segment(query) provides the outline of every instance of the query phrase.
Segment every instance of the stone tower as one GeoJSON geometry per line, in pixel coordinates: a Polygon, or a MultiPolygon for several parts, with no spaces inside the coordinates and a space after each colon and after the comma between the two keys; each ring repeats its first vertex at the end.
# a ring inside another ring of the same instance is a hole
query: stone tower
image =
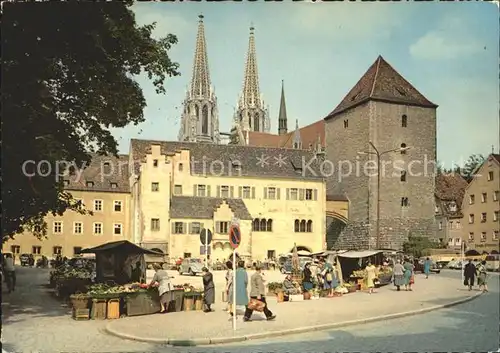
{"type": "Polygon", "coordinates": [[[376,248],[400,248],[408,236],[433,236],[435,231],[435,208],[434,203],[435,183],[434,172],[436,157],[436,105],[427,99],[380,56],[336,108],[325,118],[326,156],[329,166],[324,168],[327,179],[328,194],[344,194],[349,200],[349,223],[333,241],[335,248],[359,249],[376,248]],[[381,156],[378,164],[377,152],[381,156]]]}
{"type": "Polygon", "coordinates": [[[186,97],[183,103],[183,111],[181,119],[181,126],[178,138],[180,141],[199,142],[220,143],[218,111],[216,95],[210,81],[207,51],[204,30],[203,16],[199,15],[199,21],[191,84],[186,93],[186,97]]]}
{"type": "Polygon", "coordinates": [[[287,125],[287,116],[285,99],[284,88],[284,83],[282,80],[282,85],[281,96],[279,113],[278,122],[278,133],[279,135],[283,135],[287,134],[288,130],[287,125]]]}
{"type": "Polygon", "coordinates": [[[239,98],[235,115],[235,122],[242,131],[247,131],[270,132],[270,122],[268,114],[268,110],[260,93],[258,73],[256,53],[255,46],[254,27],[251,25],[250,30],[249,44],[242,92],[239,98]]]}

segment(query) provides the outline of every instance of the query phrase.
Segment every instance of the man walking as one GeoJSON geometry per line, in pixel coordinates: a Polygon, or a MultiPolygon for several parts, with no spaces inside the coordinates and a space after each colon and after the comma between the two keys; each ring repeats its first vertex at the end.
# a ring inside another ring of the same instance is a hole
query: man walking
{"type": "MultiPolygon", "coordinates": [[[[250,292],[250,298],[261,302],[265,304],[263,311],[268,321],[274,320],[276,317],[269,309],[265,297],[265,288],[264,281],[262,277],[260,265],[256,265],[255,269],[255,273],[251,276],[250,283],[251,287],[250,292]]],[[[253,310],[247,305],[243,320],[246,322],[251,321],[253,310]]]]}
{"type": "Polygon", "coordinates": [[[464,285],[469,287],[469,291],[470,291],[474,285],[474,283],[476,272],[476,268],[471,259],[469,259],[469,262],[465,265],[464,272],[464,285]]]}
{"type": "Polygon", "coordinates": [[[10,293],[15,290],[16,280],[16,276],[13,258],[12,254],[8,253],[4,255],[4,261],[3,268],[6,282],[7,284],[9,294],[10,293]]]}

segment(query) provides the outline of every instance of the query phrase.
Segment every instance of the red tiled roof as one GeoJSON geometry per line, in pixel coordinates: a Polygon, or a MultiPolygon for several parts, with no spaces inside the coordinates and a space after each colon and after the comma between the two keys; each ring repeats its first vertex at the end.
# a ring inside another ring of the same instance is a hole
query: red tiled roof
{"type": "Polygon", "coordinates": [[[421,93],[404,78],[389,64],[380,56],[379,56],[366,72],[341,102],[325,119],[328,119],[347,110],[371,100],[376,100],[399,104],[436,108],[437,106],[424,97],[421,93]]]}
{"type": "Polygon", "coordinates": [[[500,163],[500,154],[492,154],[492,157],[497,160],[498,163],[500,163]]]}
{"type": "MultiPolygon", "coordinates": [[[[248,146],[269,147],[276,147],[293,148],[293,138],[295,131],[291,131],[284,135],[279,135],[267,133],[249,131],[248,146]]],[[[315,148],[319,136],[322,146],[325,147],[325,124],[324,120],[320,120],[312,124],[303,127],[299,129],[303,149],[308,149],[310,145],[315,148]]]]}

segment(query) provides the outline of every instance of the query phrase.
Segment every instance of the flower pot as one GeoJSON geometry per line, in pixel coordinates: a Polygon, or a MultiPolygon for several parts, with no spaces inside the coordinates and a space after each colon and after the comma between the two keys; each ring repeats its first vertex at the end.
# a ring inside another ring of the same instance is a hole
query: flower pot
{"type": "Polygon", "coordinates": [[[277,297],[277,302],[279,303],[284,302],[284,293],[283,291],[279,291],[276,293],[277,297]]]}
{"type": "Polygon", "coordinates": [[[303,296],[304,300],[310,300],[311,296],[310,292],[307,292],[307,291],[303,293],[303,296]]]}

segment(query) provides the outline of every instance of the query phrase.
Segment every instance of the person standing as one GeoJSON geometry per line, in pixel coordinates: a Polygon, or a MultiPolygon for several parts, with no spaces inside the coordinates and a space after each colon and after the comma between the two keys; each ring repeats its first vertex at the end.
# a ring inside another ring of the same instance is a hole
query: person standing
{"type": "Polygon", "coordinates": [[[328,262],[324,262],[324,265],[322,273],[323,277],[324,288],[327,292],[327,296],[329,297],[333,297],[334,292],[333,277],[333,266],[328,262]]]}
{"type": "Polygon", "coordinates": [[[471,291],[473,286],[474,286],[474,282],[476,273],[476,268],[472,261],[472,259],[469,259],[469,262],[465,265],[464,270],[464,285],[468,286],[469,290],[470,291],[471,291]]]}
{"type": "Polygon", "coordinates": [[[303,272],[303,283],[302,281],[304,291],[307,292],[308,292],[313,289],[312,276],[312,272],[310,268],[310,264],[311,265],[308,261],[305,266],[303,272]]]}
{"type": "Polygon", "coordinates": [[[247,306],[249,301],[247,288],[248,286],[248,275],[245,268],[245,261],[240,260],[237,267],[236,272],[236,297],[234,301],[234,312],[236,316],[236,306],[247,306]]]}
{"type": "Polygon", "coordinates": [[[204,299],[203,299],[205,307],[204,310],[205,313],[211,312],[211,305],[214,304],[215,300],[215,287],[213,278],[213,274],[211,273],[207,267],[203,267],[202,270],[203,275],[204,295],[204,299]]]}
{"type": "Polygon", "coordinates": [[[412,285],[414,281],[414,270],[413,272],[414,267],[413,265],[408,258],[406,258],[403,266],[404,268],[404,278],[405,290],[408,291],[412,291],[412,285]]]}
{"type": "Polygon", "coordinates": [[[161,308],[160,313],[166,313],[168,310],[170,302],[174,300],[173,286],[172,285],[170,279],[171,278],[166,270],[163,270],[158,263],[153,264],[153,269],[155,270],[155,274],[152,280],[150,285],[152,286],[158,283],[158,290],[160,298],[160,302],[161,308]]]}
{"type": "MultiPolygon", "coordinates": [[[[250,292],[250,298],[257,300],[261,302],[265,305],[263,309],[264,314],[269,322],[277,317],[269,309],[266,301],[265,294],[265,287],[261,272],[261,267],[256,265],[255,272],[251,277],[250,282],[251,287],[250,292]]],[[[244,317],[245,322],[251,321],[251,317],[254,310],[247,305],[244,317]]]]}
{"type": "Polygon", "coordinates": [[[424,274],[426,275],[426,279],[428,279],[432,263],[432,262],[428,256],[424,262],[424,274]]]}
{"type": "Polygon", "coordinates": [[[484,292],[488,292],[487,283],[487,273],[485,265],[486,265],[486,261],[483,260],[476,268],[476,270],[478,278],[478,282],[479,290],[481,290],[484,292]]]}
{"type": "Polygon", "coordinates": [[[367,287],[369,291],[369,294],[373,294],[375,285],[375,280],[377,276],[376,272],[376,268],[369,260],[365,270],[367,274],[366,276],[367,287]]]}
{"type": "Polygon", "coordinates": [[[394,283],[397,289],[397,291],[400,291],[400,287],[404,284],[404,277],[405,269],[401,263],[401,260],[398,259],[395,264],[393,269],[394,283]]]}
{"type": "Polygon", "coordinates": [[[16,274],[14,264],[13,255],[9,253],[8,253],[4,255],[4,260],[3,267],[5,279],[6,283],[7,283],[8,293],[10,293],[15,290],[16,284],[16,274]]]}
{"type": "Polygon", "coordinates": [[[226,261],[225,265],[227,269],[225,277],[226,282],[226,286],[225,288],[228,306],[227,310],[232,318],[233,314],[234,316],[235,310],[233,307],[234,298],[233,297],[233,265],[231,261],[226,261]]]}

